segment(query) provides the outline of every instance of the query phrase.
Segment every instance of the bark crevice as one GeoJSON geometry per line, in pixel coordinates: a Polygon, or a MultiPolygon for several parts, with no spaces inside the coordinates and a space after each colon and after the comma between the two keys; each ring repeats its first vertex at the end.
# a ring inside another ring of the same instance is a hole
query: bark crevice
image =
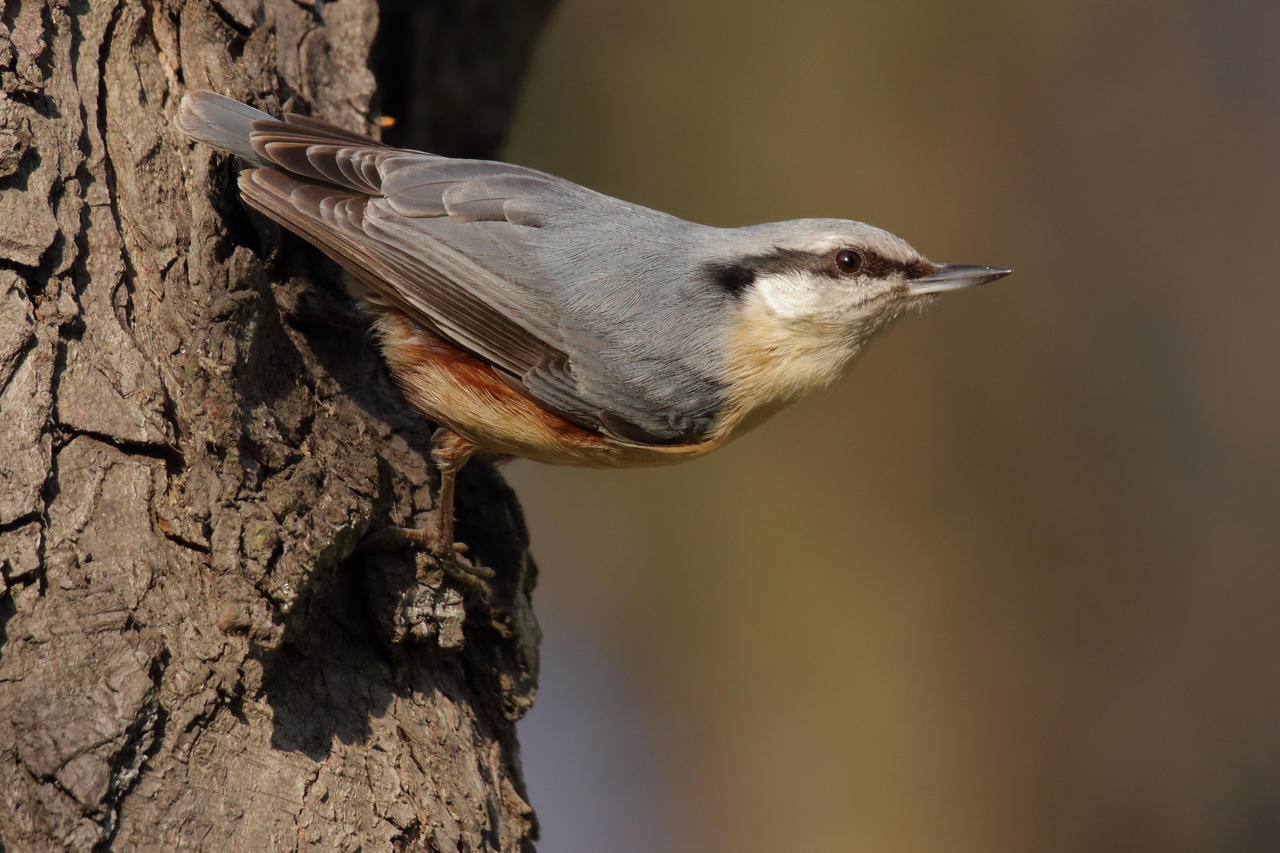
{"type": "MultiPolygon", "coordinates": [[[[313,8],[287,0],[223,2],[12,0],[0,18],[0,446],[0,841],[8,849],[273,848],[528,850],[537,828],[520,779],[514,723],[533,701],[539,636],[529,600],[535,573],[515,496],[485,464],[471,465],[459,484],[459,533],[500,576],[496,618],[410,555],[363,555],[355,547],[371,525],[424,520],[436,483],[424,455],[431,429],[397,395],[331,263],[243,209],[235,195],[235,165],[183,140],[170,123],[184,86],[218,89],[278,111],[282,101],[353,128],[370,127],[375,82],[367,67],[378,12],[369,0],[344,0],[313,8]]],[[[388,0],[387,14],[414,19],[434,69],[488,94],[455,102],[440,120],[492,145],[501,122],[491,90],[497,80],[513,92],[546,4],[467,3],[454,13],[388,0]],[[474,51],[478,23],[496,21],[491,64],[474,51]]]]}

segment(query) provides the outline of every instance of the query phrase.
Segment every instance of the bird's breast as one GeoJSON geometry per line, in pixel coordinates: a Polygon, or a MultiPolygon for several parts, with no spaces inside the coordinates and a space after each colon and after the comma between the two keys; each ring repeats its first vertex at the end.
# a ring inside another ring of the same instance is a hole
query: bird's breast
{"type": "Polygon", "coordinates": [[[779,316],[758,291],[747,291],[729,331],[724,379],[726,391],[726,411],[720,431],[736,435],[754,426],[805,394],[829,385],[840,377],[857,350],[857,342],[843,326],[827,322],[779,316]]]}

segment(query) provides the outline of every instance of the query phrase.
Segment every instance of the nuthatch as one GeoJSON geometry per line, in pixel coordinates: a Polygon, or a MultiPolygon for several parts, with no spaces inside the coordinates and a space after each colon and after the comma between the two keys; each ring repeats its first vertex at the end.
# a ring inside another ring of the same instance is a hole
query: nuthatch
{"type": "Polygon", "coordinates": [[[993,267],[931,263],[902,239],[864,223],[831,219],[807,219],[728,229],[701,225],[616,199],[533,169],[498,162],[449,158],[385,145],[308,117],[288,113],[283,120],[209,91],[185,95],[176,123],[187,136],[249,161],[238,182],[246,203],[318,247],[363,284],[384,358],[411,405],[440,426],[430,453],[442,476],[436,518],[427,533],[400,532],[451,560],[455,474],[475,452],[521,456],[549,463],[595,466],[641,466],[683,461],[719,448],[807,392],[832,383],[879,329],[944,292],[989,282],[1011,271],[993,267]]]}

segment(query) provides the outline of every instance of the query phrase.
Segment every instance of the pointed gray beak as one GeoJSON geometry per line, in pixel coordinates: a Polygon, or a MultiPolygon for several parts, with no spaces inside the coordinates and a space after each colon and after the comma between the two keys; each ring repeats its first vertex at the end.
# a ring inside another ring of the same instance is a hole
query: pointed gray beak
{"type": "Polygon", "coordinates": [[[935,264],[933,272],[923,276],[912,278],[907,281],[908,291],[913,295],[923,295],[941,293],[984,284],[1005,276],[1011,273],[1011,269],[961,264],[935,264]]]}

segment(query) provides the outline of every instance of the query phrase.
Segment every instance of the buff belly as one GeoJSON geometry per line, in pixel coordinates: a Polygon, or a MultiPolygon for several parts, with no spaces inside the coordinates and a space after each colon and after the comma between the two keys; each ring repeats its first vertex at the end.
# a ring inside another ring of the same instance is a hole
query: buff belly
{"type": "Polygon", "coordinates": [[[582,428],[542,408],[504,382],[491,367],[434,336],[392,309],[379,309],[374,325],[388,367],[410,403],[432,421],[447,426],[477,445],[481,451],[530,458],[544,463],[596,467],[635,467],[671,464],[703,455],[724,442],[714,439],[693,445],[647,446],[618,441],[582,428]]]}

